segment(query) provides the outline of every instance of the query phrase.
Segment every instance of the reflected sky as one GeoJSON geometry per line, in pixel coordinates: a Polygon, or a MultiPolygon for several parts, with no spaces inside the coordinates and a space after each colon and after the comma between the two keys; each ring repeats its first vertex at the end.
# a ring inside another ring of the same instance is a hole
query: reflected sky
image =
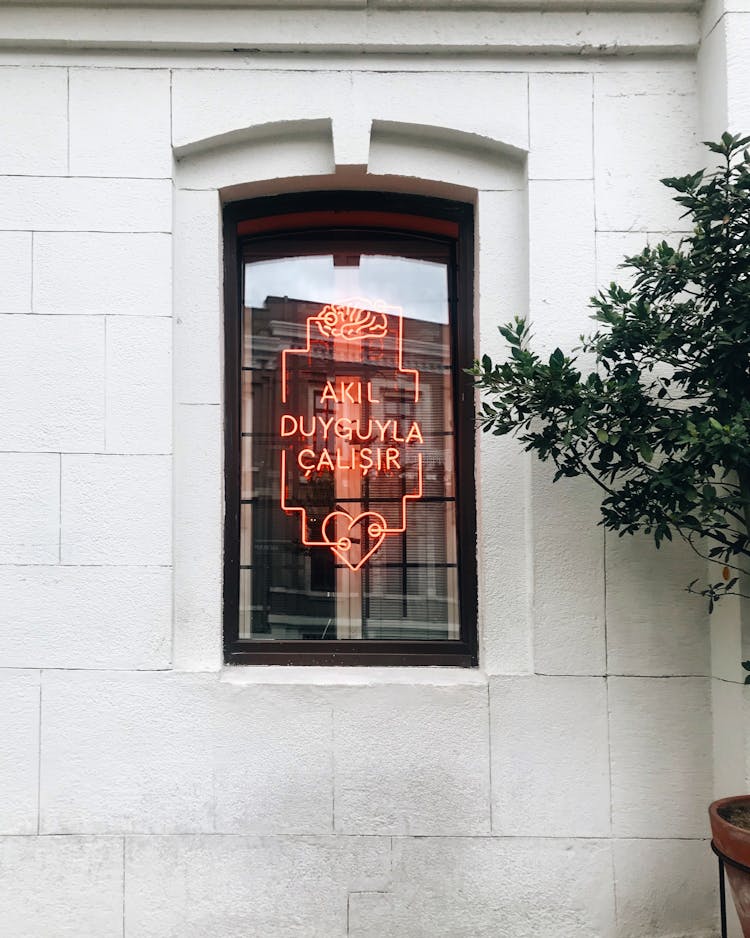
{"type": "Polygon", "coordinates": [[[247,263],[245,271],[245,306],[264,306],[266,297],[273,296],[324,303],[340,302],[355,296],[384,301],[388,305],[401,307],[405,317],[440,323],[448,323],[447,267],[444,263],[403,257],[371,255],[361,255],[359,267],[335,267],[332,255],[274,259],[247,263]]]}

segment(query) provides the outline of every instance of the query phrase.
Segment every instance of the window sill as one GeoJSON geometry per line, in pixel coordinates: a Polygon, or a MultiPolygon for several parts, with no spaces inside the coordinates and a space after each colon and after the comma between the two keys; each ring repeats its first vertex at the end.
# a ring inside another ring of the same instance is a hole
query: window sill
{"type": "Polygon", "coordinates": [[[473,685],[486,685],[488,681],[487,675],[480,670],[457,667],[371,667],[246,665],[242,666],[226,666],[221,670],[220,681],[240,685],[301,685],[324,686],[358,686],[395,684],[402,685],[431,685],[436,686],[473,685]]]}

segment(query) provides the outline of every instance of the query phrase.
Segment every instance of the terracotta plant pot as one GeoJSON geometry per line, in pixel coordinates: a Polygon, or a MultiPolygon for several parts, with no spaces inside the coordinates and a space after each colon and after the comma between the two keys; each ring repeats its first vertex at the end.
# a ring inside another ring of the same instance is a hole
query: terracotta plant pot
{"type": "MultiPolygon", "coordinates": [[[[725,798],[713,802],[709,807],[709,814],[713,841],[717,849],[727,858],[750,868],[750,831],[727,821],[721,814],[730,806],[742,806],[750,810],[750,794],[725,798]]],[[[744,938],[750,938],[750,873],[736,868],[727,863],[725,869],[730,884],[735,906],[741,925],[744,938]]]]}

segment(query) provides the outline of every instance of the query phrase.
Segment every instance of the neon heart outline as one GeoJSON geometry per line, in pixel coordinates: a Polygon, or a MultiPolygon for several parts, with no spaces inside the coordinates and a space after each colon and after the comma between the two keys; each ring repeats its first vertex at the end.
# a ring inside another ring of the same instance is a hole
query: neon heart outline
{"type": "Polygon", "coordinates": [[[354,518],[348,512],[340,510],[329,513],[324,520],[321,529],[322,538],[338,558],[343,562],[354,572],[358,571],[371,556],[382,546],[387,530],[387,523],[385,519],[380,513],[372,511],[362,512],[354,518]],[[362,556],[357,564],[353,565],[346,555],[352,545],[351,539],[347,536],[355,525],[365,518],[373,518],[375,523],[367,525],[367,532],[375,541],[374,545],[362,556]],[[335,540],[331,540],[328,535],[326,529],[330,522],[338,517],[350,520],[345,534],[335,540]]]}

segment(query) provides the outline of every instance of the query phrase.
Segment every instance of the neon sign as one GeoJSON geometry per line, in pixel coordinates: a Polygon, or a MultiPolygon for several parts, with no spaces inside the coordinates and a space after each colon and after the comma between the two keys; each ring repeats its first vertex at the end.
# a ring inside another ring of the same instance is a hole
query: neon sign
{"type": "Polygon", "coordinates": [[[420,370],[403,367],[403,320],[400,308],[359,298],[342,304],[328,304],[305,321],[305,347],[281,350],[281,403],[288,409],[291,397],[312,404],[312,413],[282,411],[278,431],[282,443],[280,461],[280,506],[288,514],[299,513],[302,545],[327,548],[353,572],[360,570],[392,535],[403,534],[407,528],[407,502],[423,497],[423,430],[417,414],[393,416],[386,412],[386,398],[415,411],[420,401],[420,370]],[[399,478],[402,493],[380,510],[366,510],[352,515],[341,503],[313,524],[306,505],[291,504],[289,480],[294,477],[310,484],[317,479],[331,480],[334,502],[360,502],[364,481],[399,478]],[[298,378],[313,361],[346,373],[327,374],[306,383],[298,378]],[[357,373],[368,369],[378,375],[365,380],[357,373]],[[410,491],[402,491],[408,477],[410,491]]]}

